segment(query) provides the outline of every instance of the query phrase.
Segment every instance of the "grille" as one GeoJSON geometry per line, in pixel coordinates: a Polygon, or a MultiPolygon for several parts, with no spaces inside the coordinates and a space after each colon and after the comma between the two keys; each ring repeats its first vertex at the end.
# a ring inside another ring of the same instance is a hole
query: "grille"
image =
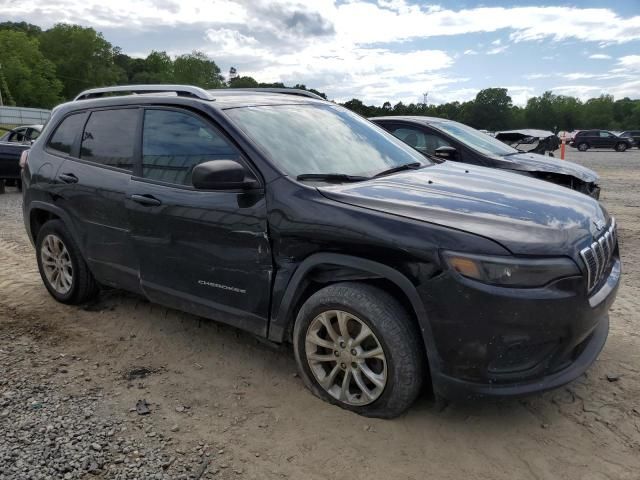
{"type": "Polygon", "coordinates": [[[591,291],[599,284],[602,277],[607,271],[609,265],[617,243],[615,219],[612,218],[609,228],[595,241],[590,245],[582,250],[580,254],[586,266],[588,274],[588,290],[591,291]]]}

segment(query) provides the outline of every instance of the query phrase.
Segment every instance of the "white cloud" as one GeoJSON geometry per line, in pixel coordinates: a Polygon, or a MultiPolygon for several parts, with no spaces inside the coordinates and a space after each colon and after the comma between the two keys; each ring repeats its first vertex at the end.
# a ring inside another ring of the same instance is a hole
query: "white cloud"
{"type": "MultiPolygon", "coordinates": [[[[640,39],[640,16],[619,16],[609,8],[582,8],[565,6],[499,7],[480,7],[455,10],[409,4],[404,0],[384,0],[374,4],[359,0],[338,4],[330,0],[308,0],[303,3],[294,0],[258,1],[244,0],[120,0],[42,0],[21,3],[19,10],[10,2],[0,7],[0,13],[11,18],[26,18],[33,20],[36,15],[42,24],[64,21],[110,27],[123,25],[147,28],[159,25],[201,24],[220,25],[226,23],[251,24],[258,28],[263,16],[254,14],[258,11],[303,9],[320,15],[335,26],[337,36],[359,44],[375,43],[383,39],[387,42],[429,37],[509,30],[512,41],[538,40],[548,38],[555,40],[576,39],[592,42],[619,43],[640,39]]],[[[494,45],[500,45],[502,40],[495,40],[494,45]]]]}
{"type": "MultiPolygon", "coordinates": [[[[582,41],[604,46],[640,40],[640,15],[620,16],[611,8],[583,8],[566,6],[482,7],[454,9],[437,6],[422,6],[402,0],[379,0],[375,3],[359,0],[338,3],[333,0],[98,0],[38,0],[20,3],[19,10],[13,2],[0,1],[0,17],[6,20],[27,21],[46,27],[58,22],[68,22],[130,34],[149,31],[162,31],[168,27],[201,35],[201,43],[193,46],[210,54],[223,69],[232,65],[238,67],[241,75],[251,75],[262,81],[305,82],[339,99],[357,96],[368,102],[403,99],[417,102],[422,91],[430,91],[433,99],[461,99],[478,90],[461,84],[469,80],[451,72],[456,56],[439,49],[434,49],[407,42],[441,36],[461,36],[476,33],[501,34],[485,49],[475,43],[463,51],[465,55],[496,55],[515,48],[514,43],[537,41],[582,41]],[[402,50],[396,47],[404,41],[402,50]]],[[[625,75],[632,71],[640,71],[640,54],[619,58],[617,68],[602,75],[619,75],[625,82],[619,90],[627,92],[638,86],[625,75]]],[[[579,72],[567,74],[566,80],[602,80],[603,76],[579,72]]],[[[528,86],[514,90],[514,98],[524,99],[529,93],[528,86]]],[[[561,88],[597,88],[583,85],[568,85],[561,88]]],[[[590,58],[605,60],[606,54],[593,54],[590,58]]],[[[144,48],[135,46],[136,53],[144,56],[144,48]]],[[[556,58],[553,50],[541,59],[556,58]]],[[[535,74],[523,77],[528,79],[545,78],[535,74]]]]}
{"type": "Polygon", "coordinates": [[[621,57],[618,61],[618,65],[622,68],[632,71],[640,71],[640,55],[630,55],[621,57]]]}
{"type": "Polygon", "coordinates": [[[605,60],[613,58],[609,55],[605,54],[592,54],[587,58],[594,59],[605,60]]]}
{"type": "Polygon", "coordinates": [[[508,48],[508,46],[504,45],[506,46],[500,46],[490,49],[486,52],[488,56],[489,55],[493,55],[501,53],[507,50],[508,48]]]}
{"type": "Polygon", "coordinates": [[[239,23],[248,19],[249,13],[245,6],[232,0],[208,0],[204,2],[196,0],[180,0],[180,2],[172,0],[110,0],[106,2],[98,0],[42,0],[30,2],[17,8],[13,2],[5,2],[0,7],[0,14],[15,19],[28,19],[42,25],[50,26],[54,23],[66,22],[99,27],[120,27],[124,25],[141,29],[149,27],[199,23],[204,19],[215,19],[213,23],[239,23]]]}
{"type": "Polygon", "coordinates": [[[558,95],[564,95],[577,97],[584,101],[590,98],[596,97],[607,92],[601,86],[574,84],[576,85],[565,85],[555,86],[549,89],[554,93],[558,95]]]}
{"type": "Polygon", "coordinates": [[[525,105],[530,97],[535,96],[536,92],[534,88],[529,86],[521,86],[517,85],[515,86],[507,86],[508,94],[512,97],[512,102],[516,105],[525,105]]]}
{"type": "Polygon", "coordinates": [[[563,77],[569,80],[577,80],[586,79],[597,78],[601,76],[601,74],[597,74],[580,72],[575,72],[577,73],[570,73],[562,74],[563,77]]]}
{"type": "Polygon", "coordinates": [[[548,78],[554,76],[554,74],[546,73],[535,73],[533,74],[529,74],[523,75],[523,78],[529,80],[533,80],[537,79],[548,78]]]}

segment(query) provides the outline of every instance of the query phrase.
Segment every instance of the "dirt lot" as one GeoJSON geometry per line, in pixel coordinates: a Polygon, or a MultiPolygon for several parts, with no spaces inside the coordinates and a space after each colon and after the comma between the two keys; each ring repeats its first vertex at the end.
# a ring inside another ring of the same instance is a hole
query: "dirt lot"
{"type": "Polygon", "coordinates": [[[140,298],[118,292],[104,293],[99,302],[82,309],[54,303],[40,282],[33,251],[23,230],[19,195],[11,188],[0,200],[0,430],[13,432],[0,441],[0,478],[37,478],[52,458],[51,451],[38,448],[39,438],[50,438],[50,448],[66,438],[65,458],[55,460],[55,473],[42,474],[42,478],[93,478],[87,471],[101,478],[175,478],[358,479],[363,478],[436,479],[640,479],[640,218],[640,149],[625,153],[569,151],[569,157],[601,173],[604,205],[618,218],[624,268],[623,284],[611,314],[611,334],[602,355],[588,373],[566,388],[521,400],[453,405],[438,413],[426,394],[406,416],[390,422],[366,419],[325,404],[308,393],[297,376],[291,349],[274,350],[241,331],[148,303],[140,298]],[[131,410],[141,398],[146,400],[152,413],[142,416],[131,410]]]}

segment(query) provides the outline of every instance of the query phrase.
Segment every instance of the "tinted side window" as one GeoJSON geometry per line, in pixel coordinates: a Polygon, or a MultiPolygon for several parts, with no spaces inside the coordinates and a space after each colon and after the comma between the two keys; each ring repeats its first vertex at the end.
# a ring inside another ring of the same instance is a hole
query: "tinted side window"
{"type": "Polygon", "coordinates": [[[82,159],[131,171],[133,167],[133,160],[136,141],[136,133],[139,114],[138,109],[122,109],[114,110],[97,111],[92,113],[87,123],[83,134],[80,155],[82,159]]]}
{"type": "Polygon", "coordinates": [[[82,128],[85,117],[84,113],[79,113],[68,116],[60,123],[51,137],[48,144],[48,148],[67,154],[71,154],[71,153],[76,136],[82,128]]]}
{"type": "Polygon", "coordinates": [[[221,159],[237,159],[240,155],[219,133],[204,121],[190,114],[175,111],[152,109],[145,112],[144,120],[142,153],[143,177],[166,182],[184,185],[191,185],[191,175],[195,166],[206,161],[221,159]]]}
{"type": "Polygon", "coordinates": [[[393,135],[402,140],[406,143],[419,151],[433,155],[436,149],[442,146],[451,146],[450,143],[445,140],[441,137],[421,130],[404,127],[393,129],[393,135]]]}
{"type": "Polygon", "coordinates": [[[35,140],[39,137],[40,133],[41,132],[37,130],[32,128],[27,130],[27,139],[30,140],[35,140]]]}

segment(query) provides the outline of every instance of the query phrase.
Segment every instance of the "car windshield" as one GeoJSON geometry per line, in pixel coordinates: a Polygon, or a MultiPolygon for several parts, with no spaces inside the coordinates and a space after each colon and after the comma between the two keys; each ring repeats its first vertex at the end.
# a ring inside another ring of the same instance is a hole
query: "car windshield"
{"type": "Polygon", "coordinates": [[[483,133],[466,125],[455,122],[440,122],[435,126],[469,147],[484,154],[503,156],[519,152],[515,148],[511,147],[489,135],[483,133]]]}
{"type": "Polygon", "coordinates": [[[307,174],[340,174],[354,176],[370,177],[387,170],[410,164],[432,165],[428,159],[385,131],[359,116],[340,106],[327,104],[299,104],[293,105],[257,106],[226,109],[228,116],[271,157],[273,162],[289,175],[296,176],[307,174]]]}

